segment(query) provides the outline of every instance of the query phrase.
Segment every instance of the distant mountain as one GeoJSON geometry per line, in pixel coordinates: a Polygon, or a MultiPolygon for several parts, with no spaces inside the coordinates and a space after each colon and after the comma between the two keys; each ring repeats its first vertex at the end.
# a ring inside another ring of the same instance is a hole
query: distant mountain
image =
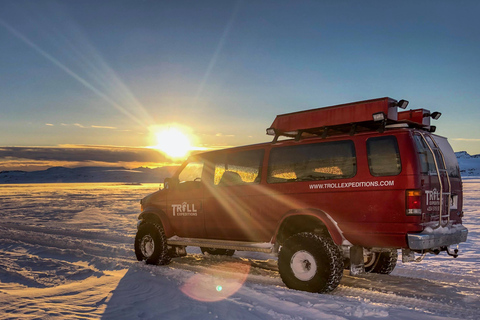
{"type": "Polygon", "coordinates": [[[111,182],[134,183],[161,183],[166,177],[170,177],[178,167],[176,166],[167,166],[153,169],[143,167],[134,169],[128,169],[121,167],[80,167],[76,168],[54,167],[45,170],[28,172],[24,171],[4,171],[0,172],[0,184],[15,183],[67,183],[76,182],[80,183],[85,182],[111,182]]]}
{"type": "MultiPolygon", "coordinates": [[[[143,167],[134,169],[128,169],[121,167],[80,167],[76,168],[54,167],[45,170],[29,172],[23,171],[4,171],[0,172],[0,184],[29,183],[72,183],[95,182],[143,183],[162,183],[166,177],[170,177],[179,166],[166,166],[153,169],[143,167]]],[[[480,154],[475,155],[471,155],[464,151],[454,153],[458,160],[462,176],[480,176],[480,154]]]]}
{"type": "Polygon", "coordinates": [[[459,163],[461,174],[463,176],[480,176],[480,154],[475,155],[471,155],[469,154],[465,151],[459,151],[461,152],[456,152],[455,154],[459,163]]]}

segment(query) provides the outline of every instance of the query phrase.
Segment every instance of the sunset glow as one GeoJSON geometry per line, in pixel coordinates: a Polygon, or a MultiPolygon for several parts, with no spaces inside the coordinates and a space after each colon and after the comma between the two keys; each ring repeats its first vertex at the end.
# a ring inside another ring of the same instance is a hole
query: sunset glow
{"type": "Polygon", "coordinates": [[[155,139],[156,146],[152,147],[160,151],[170,158],[173,159],[178,159],[185,158],[188,154],[193,148],[190,136],[185,130],[175,126],[170,126],[166,127],[154,128],[152,131],[155,139]]]}

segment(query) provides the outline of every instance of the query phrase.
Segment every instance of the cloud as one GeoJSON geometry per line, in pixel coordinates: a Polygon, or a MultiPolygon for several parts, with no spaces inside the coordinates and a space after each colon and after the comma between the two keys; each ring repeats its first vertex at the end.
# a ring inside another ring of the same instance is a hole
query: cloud
{"type": "Polygon", "coordinates": [[[92,125],[89,127],[93,128],[102,129],[117,129],[116,127],[106,126],[102,126],[92,125]]]}
{"type": "Polygon", "coordinates": [[[480,142],[480,139],[470,138],[455,138],[451,139],[448,140],[460,141],[473,142],[480,142]]]}
{"type": "Polygon", "coordinates": [[[56,166],[58,165],[71,167],[96,165],[136,167],[143,166],[156,167],[173,164],[171,161],[158,151],[154,149],[145,148],[123,147],[97,146],[68,146],[48,147],[0,147],[0,164],[1,170],[12,170],[15,168],[24,168],[21,170],[28,170],[37,169],[34,167],[56,166]]]}
{"type": "MultiPolygon", "coordinates": [[[[108,129],[117,130],[119,129],[116,127],[109,126],[91,125],[85,125],[78,123],[71,124],[61,123],[61,126],[73,126],[78,127],[83,129],[87,129],[91,128],[96,129],[108,129]]],[[[50,124],[48,123],[44,125],[50,126],[54,126],[54,124],[50,124]]],[[[120,131],[126,131],[124,130],[118,130],[120,131]]],[[[129,131],[131,130],[126,130],[129,131]]]]}
{"type": "Polygon", "coordinates": [[[221,133],[218,133],[214,135],[217,137],[235,137],[235,135],[231,134],[226,135],[221,133]]]}

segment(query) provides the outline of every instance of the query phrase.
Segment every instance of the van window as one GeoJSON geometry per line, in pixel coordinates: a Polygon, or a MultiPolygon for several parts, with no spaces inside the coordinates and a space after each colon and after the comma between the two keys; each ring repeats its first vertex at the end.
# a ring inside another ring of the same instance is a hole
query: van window
{"type": "Polygon", "coordinates": [[[444,156],[444,157],[446,164],[448,173],[450,177],[460,177],[460,171],[457,159],[455,154],[454,151],[446,138],[438,136],[434,136],[435,141],[436,141],[438,146],[441,150],[444,156]]]}
{"type": "Polygon", "coordinates": [[[387,176],[398,175],[401,171],[401,163],[398,145],[396,137],[392,136],[382,136],[384,137],[369,138],[367,141],[367,146],[368,160],[370,172],[373,176],[387,176]]]}
{"type": "Polygon", "coordinates": [[[270,153],[268,177],[267,183],[278,183],[294,181],[307,181],[348,178],[353,177],[356,173],[356,160],[354,144],[351,140],[346,141],[330,142],[274,148],[270,153]]]}
{"type": "Polygon", "coordinates": [[[420,161],[421,167],[421,173],[425,174],[432,173],[436,172],[433,156],[424,139],[419,134],[415,134],[417,135],[414,135],[414,139],[417,150],[418,157],[420,161]]]}
{"type": "Polygon", "coordinates": [[[192,181],[200,181],[202,177],[202,174],[204,165],[203,161],[195,161],[197,162],[192,162],[188,163],[185,167],[180,173],[178,177],[180,183],[192,181]]]}
{"type": "Polygon", "coordinates": [[[251,150],[219,155],[214,159],[214,185],[226,186],[235,185],[239,185],[251,183],[259,183],[261,175],[261,168],[263,160],[264,150],[260,149],[258,150],[251,150]]]}
{"type": "Polygon", "coordinates": [[[440,152],[436,146],[435,143],[431,137],[427,135],[425,135],[425,138],[427,142],[432,149],[434,153],[439,169],[445,169],[444,161],[442,159],[440,152]]]}

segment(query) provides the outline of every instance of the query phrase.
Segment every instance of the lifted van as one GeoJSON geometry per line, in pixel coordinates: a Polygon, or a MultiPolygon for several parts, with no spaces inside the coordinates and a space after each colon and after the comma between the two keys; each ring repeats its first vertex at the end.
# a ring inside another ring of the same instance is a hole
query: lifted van
{"type": "Polygon", "coordinates": [[[458,243],[466,241],[468,231],[462,224],[462,182],[456,157],[446,138],[433,134],[436,128],[429,123],[431,119],[437,119],[441,114],[423,109],[397,111],[407,105],[407,101],[381,98],[370,100],[286,114],[278,115],[266,132],[274,137],[272,142],[201,153],[190,157],[171,178],[165,179],[164,188],[142,199],[135,248],[137,258],[149,264],[168,264],[172,257],[186,255],[186,246],[196,246],[211,254],[231,255],[237,250],[278,254],[278,267],[281,278],[289,288],[313,292],[329,292],[337,287],[346,268],[353,274],[368,272],[390,274],[397,263],[397,250],[401,249],[403,262],[420,261],[424,254],[445,252],[455,258],[458,254],[458,243]]]}

